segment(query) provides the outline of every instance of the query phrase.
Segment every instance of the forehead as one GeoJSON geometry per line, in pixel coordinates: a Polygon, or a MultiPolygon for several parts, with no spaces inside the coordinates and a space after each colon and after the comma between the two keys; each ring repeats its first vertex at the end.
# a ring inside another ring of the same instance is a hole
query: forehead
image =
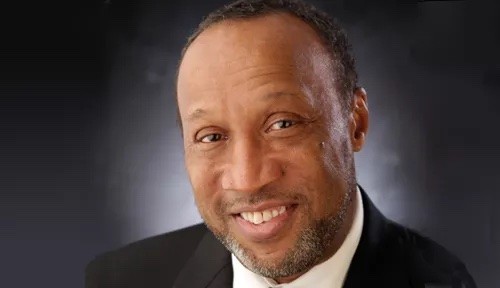
{"type": "Polygon", "coordinates": [[[311,90],[316,86],[321,86],[333,82],[330,55],[315,30],[310,26],[294,16],[284,13],[266,15],[248,19],[226,20],[215,24],[209,27],[198,36],[187,50],[180,66],[177,87],[179,105],[181,111],[183,104],[189,104],[195,95],[209,91],[219,91],[242,84],[257,86],[251,83],[263,78],[258,76],[271,76],[284,82],[291,80],[309,84],[311,90]]]}

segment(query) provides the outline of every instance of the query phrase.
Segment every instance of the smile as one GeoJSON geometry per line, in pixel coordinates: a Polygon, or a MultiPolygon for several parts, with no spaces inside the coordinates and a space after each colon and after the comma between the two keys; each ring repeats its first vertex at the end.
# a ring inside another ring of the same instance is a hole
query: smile
{"type": "Polygon", "coordinates": [[[285,232],[292,227],[294,212],[297,205],[281,205],[254,211],[244,211],[233,215],[234,222],[236,231],[248,240],[258,242],[275,239],[276,237],[285,232]]]}
{"type": "Polygon", "coordinates": [[[263,211],[249,212],[244,212],[240,213],[240,216],[247,221],[252,223],[255,224],[260,224],[264,222],[267,222],[276,217],[282,214],[286,211],[286,206],[281,206],[273,209],[268,209],[263,211]]]}

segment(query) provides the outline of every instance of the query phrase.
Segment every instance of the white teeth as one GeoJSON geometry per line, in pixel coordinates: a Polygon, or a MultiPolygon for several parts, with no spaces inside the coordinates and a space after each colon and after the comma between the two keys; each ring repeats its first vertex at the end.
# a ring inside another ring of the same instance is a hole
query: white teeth
{"type": "Polygon", "coordinates": [[[247,212],[243,212],[240,214],[242,218],[248,221],[248,213],[247,212]]]}
{"type": "Polygon", "coordinates": [[[272,212],[269,210],[265,210],[267,211],[262,212],[264,222],[265,221],[269,221],[272,217],[272,212]]]}
{"type": "Polygon", "coordinates": [[[241,217],[247,221],[248,221],[254,224],[260,224],[264,222],[270,221],[273,218],[282,214],[286,211],[286,207],[284,206],[280,206],[280,207],[273,209],[269,209],[264,211],[248,212],[244,212],[240,213],[241,217]]]}
{"type": "Polygon", "coordinates": [[[253,223],[255,224],[259,224],[263,222],[263,220],[262,213],[260,212],[254,212],[253,215],[253,223]]]}
{"type": "Polygon", "coordinates": [[[244,212],[245,215],[246,213],[246,218],[245,220],[252,222],[253,222],[253,213],[249,212],[244,212]]]}
{"type": "Polygon", "coordinates": [[[279,214],[283,214],[284,213],[286,209],[285,206],[281,206],[279,210],[279,214]]]}
{"type": "Polygon", "coordinates": [[[273,209],[272,212],[272,217],[275,217],[279,215],[279,211],[275,209],[273,209]]]}

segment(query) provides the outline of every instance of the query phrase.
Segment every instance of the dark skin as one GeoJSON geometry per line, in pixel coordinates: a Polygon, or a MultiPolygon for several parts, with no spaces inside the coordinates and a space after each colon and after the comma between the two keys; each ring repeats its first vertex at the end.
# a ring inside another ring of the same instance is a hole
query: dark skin
{"type": "MultiPolygon", "coordinates": [[[[339,213],[343,197],[351,191],[355,182],[353,154],[363,147],[368,127],[367,95],[363,88],[354,89],[350,111],[345,111],[334,82],[335,77],[331,64],[331,57],[314,30],[298,18],[282,13],[244,20],[227,20],[212,26],[200,34],[187,50],[180,67],[177,86],[179,110],[183,128],[186,168],[192,185],[197,206],[205,222],[214,232],[228,235],[248,251],[254,258],[271,267],[281,264],[286,252],[293,248],[300,232],[314,220],[339,213]],[[290,220],[275,236],[264,241],[252,241],[237,231],[234,219],[237,206],[263,191],[272,199],[285,200],[288,195],[298,195],[300,199],[290,220]]],[[[352,223],[355,202],[351,202],[339,231],[323,253],[319,263],[331,257],[341,245],[352,223]]],[[[292,281],[312,267],[302,272],[274,279],[282,284],[292,281]]]]}

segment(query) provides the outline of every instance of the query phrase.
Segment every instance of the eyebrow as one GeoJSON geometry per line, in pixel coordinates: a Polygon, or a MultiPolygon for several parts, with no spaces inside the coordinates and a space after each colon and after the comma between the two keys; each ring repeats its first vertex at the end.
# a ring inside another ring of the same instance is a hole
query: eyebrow
{"type": "MultiPolygon", "coordinates": [[[[295,93],[286,92],[282,91],[278,91],[276,92],[272,92],[267,94],[260,99],[263,101],[270,101],[278,99],[285,97],[295,97],[299,96],[295,93]]],[[[188,114],[187,119],[187,121],[193,121],[203,117],[204,115],[209,114],[207,110],[200,108],[195,109],[195,110],[188,114]]]]}

